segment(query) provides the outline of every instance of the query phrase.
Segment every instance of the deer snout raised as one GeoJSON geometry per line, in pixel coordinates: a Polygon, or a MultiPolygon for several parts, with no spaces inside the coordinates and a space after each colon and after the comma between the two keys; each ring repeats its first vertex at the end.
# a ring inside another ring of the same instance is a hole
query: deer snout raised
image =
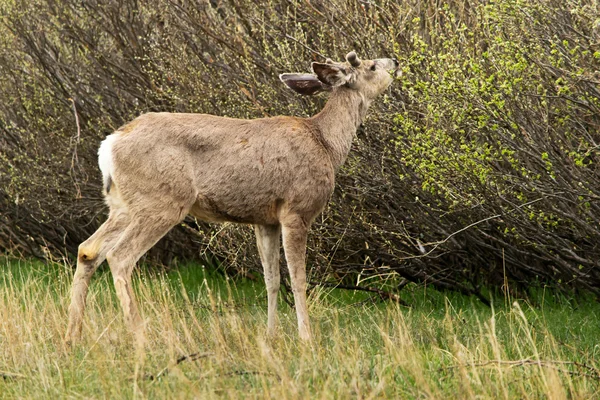
{"type": "Polygon", "coordinates": [[[385,69],[391,72],[392,70],[396,70],[399,66],[399,62],[397,59],[385,58],[384,59],[380,59],[376,60],[376,63],[385,69]]]}
{"type": "Polygon", "coordinates": [[[394,77],[400,77],[402,74],[402,70],[400,69],[400,65],[399,61],[395,58],[391,59],[389,59],[390,63],[389,64],[388,70],[392,73],[394,77]]]}

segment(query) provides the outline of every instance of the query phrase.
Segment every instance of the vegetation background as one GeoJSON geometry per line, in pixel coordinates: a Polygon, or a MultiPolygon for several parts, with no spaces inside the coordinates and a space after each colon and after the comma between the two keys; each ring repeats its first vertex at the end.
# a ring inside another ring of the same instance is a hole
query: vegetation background
{"type": "MultiPolygon", "coordinates": [[[[297,98],[277,80],[281,72],[309,72],[310,62],[328,57],[339,60],[351,49],[364,58],[394,56],[400,60],[404,74],[383,98],[378,100],[360,130],[329,207],[316,222],[310,236],[309,264],[312,283],[351,285],[359,277],[370,285],[390,281],[385,290],[399,290],[411,281],[476,295],[487,302],[486,287],[505,287],[521,293],[534,283],[565,289],[584,289],[600,295],[600,71],[600,10],[595,0],[507,0],[311,1],[289,0],[258,1],[102,0],[2,0],[0,10],[0,249],[19,255],[58,259],[68,258],[105,218],[96,154],[99,142],[123,123],[146,111],[200,112],[250,119],[279,114],[308,116],[320,110],[327,97],[297,98]]],[[[232,272],[250,276],[259,263],[250,228],[231,225],[214,227],[188,218],[154,249],[148,258],[171,266],[188,259],[209,259],[232,272]]]]}
{"type": "Polygon", "coordinates": [[[405,1],[217,0],[0,0],[0,251],[10,257],[0,256],[0,398],[380,398],[598,398],[600,375],[598,336],[600,304],[592,299],[600,294],[600,9],[597,0],[409,0],[405,1]],[[358,134],[348,161],[339,174],[336,193],[311,232],[309,258],[311,289],[310,313],[316,337],[312,347],[298,343],[293,309],[281,306],[279,335],[265,338],[266,305],[264,287],[232,276],[256,277],[258,262],[251,228],[235,225],[215,226],[187,219],[151,251],[145,261],[170,267],[140,270],[135,289],[146,323],[148,339],[143,362],[134,354],[106,268],[91,283],[82,343],[69,349],[63,341],[73,261],[78,246],[106,217],[95,153],[101,140],[125,122],[147,111],[201,112],[249,119],[280,114],[309,116],[321,109],[327,97],[300,98],[284,87],[276,77],[282,72],[308,72],[311,60],[340,59],[352,49],[364,58],[394,56],[400,60],[404,74],[374,106],[358,134]],[[368,289],[375,293],[341,291],[332,287],[368,289]],[[562,297],[559,291],[586,292],[562,297]],[[381,296],[398,302],[377,302],[381,296]]]}

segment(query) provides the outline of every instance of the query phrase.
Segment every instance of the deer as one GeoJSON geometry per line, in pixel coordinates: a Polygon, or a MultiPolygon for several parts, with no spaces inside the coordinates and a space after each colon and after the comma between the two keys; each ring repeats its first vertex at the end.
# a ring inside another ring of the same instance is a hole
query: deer
{"type": "Polygon", "coordinates": [[[349,52],[343,62],[311,62],[312,74],[286,73],[279,76],[282,82],[300,95],[314,95],[321,92],[330,92],[323,110],[309,118],[282,116],[254,119],[238,119],[205,114],[183,113],[145,113],[111,133],[99,146],[98,161],[103,180],[104,199],[109,208],[108,218],[91,237],[79,245],[77,263],[72,283],[66,343],[71,344],[80,339],[88,289],[93,274],[105,259],[108,263],[128,330],[144,345],[144,325],[132,289],[132,273],[139,258],[188,215],[204,221],[220,223],[227,222],[253,225],[267,292],[267,337],[273,337],[276,332],[277,298],[280,286],[280,242],[282,242],[295,304],[299,338],[308,343],[312,337],[307,306],[306,251],[308,232],[312,222],[322,212],[334,190],[335,175],[348,156],[353,139],[373,100],[385,91],[400,72],[398,60],[388,58],[361,60],[355,52],[349,52]]]}

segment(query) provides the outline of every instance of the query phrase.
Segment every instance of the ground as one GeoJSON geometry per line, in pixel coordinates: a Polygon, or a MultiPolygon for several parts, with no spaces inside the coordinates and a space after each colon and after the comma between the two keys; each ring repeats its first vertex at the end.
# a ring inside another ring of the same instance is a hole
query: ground
{"type": "Polygon", "coordinates": [[[263,282],[228,279],[199,265],[188,265],[169,273],[141,272],[136,280],[136,291],[147,326],[148,344],[142,357],[134,351],[133,340],[127,333],[107,268],[102,268],[91,284],[82,342],[70,349],[63,342],[72,269],[68,264],[20,261],[0,257],[0,398],[275,398],[279,399],[336,398],[597,398],[600,378],[597,347],[600,304],[583,295],[572,299],[541,288],[527,301],[497,296],[491,309],[474,299],[450,293],[441,293],[422,286],[407,286],[401,297],[412,306],[408,308],[391,302],[374,301],[369,294],[318,288],[310,296],[310,310],[315,334],[312,346],[298,342],[294,309],[280,301],[280,329],[276,339],[266,338],[266,294],[263,282]]]}

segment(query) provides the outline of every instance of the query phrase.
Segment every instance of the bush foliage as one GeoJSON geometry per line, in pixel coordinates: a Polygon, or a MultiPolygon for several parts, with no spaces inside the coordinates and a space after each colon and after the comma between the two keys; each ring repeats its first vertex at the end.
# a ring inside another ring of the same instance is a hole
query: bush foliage
{"type": "MultiPolygon", "coordinates": [[[[529,0],[440,2],[431,0],[391,1],[211,1],[148,0],[102,1],[6,0],[0,7],[0,191],[0,247],[28,255],[42,256],[73,254],[77,246],[106,218],[95,155],[100,141],[123,123],[146,111],[200,112],[248,119],[281,114],[307,116],[322,108],[327,97],[299,98],[278,82],[278,73],[308,71],[311,60],[338,59],[354,48],[363,58],[394,56],[401,61],[403,76],[372,108],[355,141],[350,157],[338,177],[338,186],[327,210],[315,223],[310,240],[309,256],[314,281],[337,280],[350,276],[401,276],[403,280],[421,282],[483,296],[480,288],[487,285],[523,288],[534,282],[600,292],[600,156],[600,13],[592,1],[529,0]]],[[[228,268],[241,271],[258,267],[250,228],[235,226],[211,226],[189,218],[154,249],[152,255],[166,263],[173,258],[216,257],[228,268]]]]}

